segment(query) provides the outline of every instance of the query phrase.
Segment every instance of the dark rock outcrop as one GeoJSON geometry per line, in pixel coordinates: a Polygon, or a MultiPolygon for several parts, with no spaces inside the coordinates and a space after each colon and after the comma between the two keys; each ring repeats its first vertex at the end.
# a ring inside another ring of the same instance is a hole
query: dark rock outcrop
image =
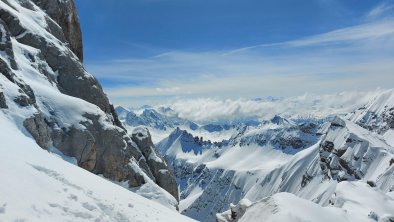
{"type": "MultiPolygon", "coordinates": [[[[68,43],[70,48],[81,61],[83,61],[83,54],[82,33],[80,28],[80,24],[78,15],[74,0],[33,0],[34,3],[45,11],[61,28],[63,30],[64,36],[68,43]]],[[[54,26],[50,26],[51,29],[52,31],[54,26]]]]}
{"type": "Polygon", "coordinates": [[[27,130],[33,137],[36,141],[39,146],[43,148],[48,150],[50,141],[50,135],[48,127],[44,119],[40,114],[37,114],[25,120],[23,123],[24,126],[27,130]]]}
{"type": "Polygon", "coordinates": [[[178,187],[176,183],[176,179],[174,173],[170,170],[165,161],[156,151],[149,132],[146,128],[140,127],[134,130],[132,134],[132,140],[137,144],[145,158],[146,159],[155,181],[160,186],[168,192],[178,200],[179,198],[178,187]]]}
{"type": "Polygon", "coordinates": [[[0,108],[3,109],[9,108],[8,107],[6,103],[6,100],[4,95],[3,92],[0,92],[0,108]]]}
{"type": "MultiPolygon", "coordinates": [[[[319,154],[320,158],[320,166],[326,178],[333,179],[339,181],[350,181],[364,179],[368,179],[368,171],[379,165],[378,163],[389,163],[390,155],[386,150],[387,148],[385,143],[380,143],[370,139],[369,140],[368,131],[363,132],[364,129],[357,129],[362,132],[352,131],[353,127],[358,127],[353,123],[344,121],[343,119],[336,117],[331,123],[326,135],[324,135],[320,144],[319,154]]],[[[390,182],[385,181],[384,177],[380,177],[371,182],[375,183],[381,187],[381,189],[386,190],[390,189],[390,182]]],[[[385,173],[390,173],[389,164],[386,169],[382,167],[385,171],[385,173]]]]}

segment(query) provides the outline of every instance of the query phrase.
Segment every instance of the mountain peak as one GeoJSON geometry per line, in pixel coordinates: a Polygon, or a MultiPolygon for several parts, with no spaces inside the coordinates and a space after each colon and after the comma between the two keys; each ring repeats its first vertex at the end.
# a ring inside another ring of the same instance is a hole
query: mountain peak
{"type": "Polygon", "coordinates": [[[275,115],[271,120],[271,122],[277,125],[288,124],[290,123],[289,120],[288,120],[284,118],[279,115],[275,115]]]}

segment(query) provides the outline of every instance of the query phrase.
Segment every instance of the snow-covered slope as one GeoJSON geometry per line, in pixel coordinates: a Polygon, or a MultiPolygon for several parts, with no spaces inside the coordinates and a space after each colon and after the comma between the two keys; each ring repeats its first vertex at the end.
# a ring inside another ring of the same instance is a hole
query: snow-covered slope
{"type": "MultiPolygon", "coordinates": [[[[63,160],[58,156],[40,148],[33,139],[25,135],[22,128],[17,128],[13,120],[0,113],[0,139],[1,143],[0,150],[0,174],[2,178],[0,185],[0,221],[105,221],[116,221],[120,222],[131,221],[193,221],[176,212],[152,201],[144,198],[130,191],[63,160]]],[[[156,193],[153,188],[150,193],[156,193]]]]}
{"type": "MultiPolygon", "coordinates": [[[[394,192],[394,148],[386,143],[384,139],[375,133],[367,130],[352,122],[339,117],[332,120],[326,132],[318,144],[296,154],[290,161],[261,178],[256,183],[243,197],[257,203],[248,208],[245,214],[241,213],[237,217],[231,210],[217,215],[219,221],[287,221],[291,220],[304,221],[322,221],[321,215],[325,215],[328,221],[336,220],[343,221],[390,221],[394,219],[393,200],[394,192]],[[288,193],[294,193],[297,197],[288,193]]],[[[240,206],[230,206],[233,210],[241,209],[240,206]]]]}
{"type": "Polygon", "coordinates": [[[225,212],[217,215],[217,221],[222,222],[236,221],[243,222],[252,222],[265,221],[269,222],[280,221],[316,221],[327,222],[336,221],[340,222],[367,221],[380,221],[388,222],[394,220],[394,195],[386,195],[379,190],[361,182],[341,182],[338,185],[330,201],[330,205],[325,207],[304,199],[298,197],[290,193],[278,193],[252,204],[245,205],[246,199],[236,205],[232,206],[231,210],[225,212]]]}
{"type": "Polygon", "coordinates": [[[384,140],[390,145],[394,146],[394,89],[383,92],[377,96],[366,105],[353,112],[347,116],[350,120],[369,130],[377,133],[381,135],[384,140]]]}
{"type": "MultiPolygon", "coordinates": [[[[318,145],[314,146],[314,149],[306,149],[317,142],[324,128],[319,126],[321,122],[313,119],[297,124],[287,120],[276,122],[276,118],[256,127],[251,126],[239,128],[237,133],[228,140],[216,143],[210,143],[187,132],[177,129],[167,138],[156,145],[169,164],[173,166],[181,192],[180,210],[186,215],[202,221],[214,221],[216,213],[226,210],[231,203],[236,203],[248,194],[258,196],[262,191],[269,195],[279,191],[275,180],[283,175],[281,170],[271,181],[272,185],[267,186],[265,190],[259,189],[251,192],[255,185],[274,170],[279,168],[283,170],[287,167],[294,173],[294,177],[299,177],[302,181],[302,175],[308,166],[320,168],[318,164],[311,164],[318,155],[318,145]]],[[[291,186],[291,178],[286,185],[291,186]]],[[[289,173],[289,178],[293,175],[289,173]]]]}
{"type": "MultiPolygon", "coordinates": [[[[172,209],[176,209],[178,204],[177,186],[173,175],[165,164],[153,164],[143,150],[142,144],[138,137],[132,137],[121,125],[114,110],[97,79],[85,70],[81,61],[75,54],[83,49],[72,48],[71,45],[77,46],[81,40],[78,36],[79,25],[73,0],[62,1],[58,0],[9,0],[0,2],[0,113],[2,120],[0,124],[3,125],[3,120],[7,119],[18,129],[35,140],[38,146],[47,151],[68,156],[70,160],[83,169],[102,176],[111,181],[121,184],[129,189],[159,202],[172,209]],[[67,29],[62,28],[67,25],[67,29]]],[[[19,139],[15,136],[4,139],[8,146],[0,145],[1,152],[11,152],[13,148],[11,144],[19,139]]],[[[51,170],[51,165],[46,166],[44,159],[41,159],[42,167],[51,170]]],[[[22,181],[24,174],[18,175],[19,171],[14,175],[22,181]]],[[[14,160],[18,156],[10,156],[9,162],[14,160]]],[[[1,127],[1,134],[9,129],[1,127]]],[[[14,168],[7,167],[11,174],[14,168]]],[[[21,195],[13,198],[22,199],[21,195]]],[[[152,157],[159,157],[152,153],[152,157]]],[[[3,179],[8,181],[8,176],[3,179]]]]}

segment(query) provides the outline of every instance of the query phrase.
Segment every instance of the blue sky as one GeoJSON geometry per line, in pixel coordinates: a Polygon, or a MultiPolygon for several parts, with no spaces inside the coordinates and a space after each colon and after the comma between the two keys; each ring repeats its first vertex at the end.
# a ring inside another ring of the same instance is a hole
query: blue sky
{"type": "Polygon", "coordinates": [[[155,104],[177,99],[194,98],[251,98],[269,96],[294,96],[306,93],[332,93],[350,90],[370,90],[378,87],[389,88],[394,82],[394,0],[379,1],[373,0],[306,0],[302,1],[286,0],[267,1],[259,0],[120,0],[113,1],[95,0],[76,0],[82,26],[84,42],[85,65],[92,74],[98,77],[103,86],[115,104],[130,105],[155,104]]]}

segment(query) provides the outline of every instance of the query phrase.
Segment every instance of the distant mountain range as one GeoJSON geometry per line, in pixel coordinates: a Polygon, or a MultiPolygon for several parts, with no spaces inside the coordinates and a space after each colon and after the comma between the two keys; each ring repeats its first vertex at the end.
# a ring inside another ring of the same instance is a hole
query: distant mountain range
{"type": "Polygon", "coordinates": [[[342,218],[341,221],[367,221],[375,217],[382,218],[386,221],[394,216],[387,213],[393,210],[394,172],[394,143],[393,139],[394,125],[394,90],[388,90],[361,107],[347,114],[337,116],[331,115],[315,118],[295,118],[287,119],[277,114],[271,119],[240,122],[235,125],[212,123],[197,124],[181,118],[170,108],[155,109],[151,107],[138,115],[120,107],[116,108],[121,120],[127,128],[145,124],[152,131],[161,136],[161,140],[156,143],[157,148],[174,170],[180,189],[180,209],[183,214],[201,221],[256,221],[250,218],[265,218],[269,221],[283,221],[275,212],[292,222],[292,214],[296,220],[305,221],[315,218],[315,214],[328,215],[332,218],[342,218]],[[288,206],[287,199],[292,203],[305,207],[304,214],[298,212],[299,208],[288,206]],[[370,203],[384,197],[387,201],[382,201],[379,207],[373,207],[370,203]],[[353,195],[358,192],[366,193],[370,195],[363,200],[353,195]],[[219,140],[216,135],[222,135],[219,140]],[[278,205],[272,208],[270,204],[278,205]]]}

